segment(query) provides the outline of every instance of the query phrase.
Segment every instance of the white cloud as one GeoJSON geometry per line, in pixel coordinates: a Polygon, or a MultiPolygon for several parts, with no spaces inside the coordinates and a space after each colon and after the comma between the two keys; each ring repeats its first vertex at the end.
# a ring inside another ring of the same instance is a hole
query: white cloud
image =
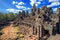
{"type": "Polygon", "coordinates": [[[25,3],[21,1],[22,2],[12,1],[12,4],[23,5],[25,5],[25,3]]]}
{"type": "Polygon", "coordinates": [[[36,2],[36,4],[40,4],[42,2],[36,2]]]}
{"type": "MultiPolygon", "coordinates": [[[[23,2],[22,1],[18,2],[17,1],[17,5],[15,1],[11,2],[14,4],[15,4],[16,8],[20,9],[21,10],[30,10],[30,8],[25,6],[27,4],[23,2]]],[[[9,11],[12,10],[13,12],[17,10],[13,9],[9,9],[9,11]]],[[[36,3],[39,4],[39,2],[36,3]]],[[[31,1],[32,1],[33,0],[31,0],[31,1]]]]}
{"type": "Polygon", "coordinates": [[[48,1],[52,3],[49,5],[47,5],[47,7],[51,7],[60,5],[60,4],[59,0],[50,0],[48,1]]]}
{"type": "Polygon", "coordinates": [[[18,10],[11,8],[5,10],[8,12],[19,13],[17,12],[21,11],[23,10],[18,10]]]}
{"type": "Polygon", "coordinates": [[[38,1],[42,1],[44,0],[40,0],[38,1]]]}
{"type": "Polygon", "coordinates": [[[30,0],[31,2],[30,3],[33,7],[33,4],[37,1],[35,0],[30,0]]]}
{"type": "Polygon", "coordinates": [[[30,8],[26,8],[26,9],[19,10],[11,8],[6,9],[7,13],[8,12],[18,13],[20,10],[22,12],[22,10],[30,10],[30,8]]]}
{"type": "Polygon", "coordinates": [[[30,8],[26,8],[29,10],[30,10],[30,8]]]}
{"type": "Polygon", "coordinates": [[[36,2],[35,5],[37,6],[42,3],[40,2],[36,2]]]}
{"type": "Polygon", "coordinates": [[[53,8],[53,11],[56,11],[57,9],[58,8],[53,8]]]}
{"type": "Polygon", "coordinates": [[[34,3],[35,4],[36,4],[37,7],[40,3],[41,5],[41,2],[36,0],[30,0],[30,3],[32,7],[34,3]]]}
{"type": "Polygon", "coordinates": [[[53,2],[49,5],[47,5],[47,7],[51,7],[60,5],[60,2],[53,2]]]}
{"type": "Polygon", "coordinates": [[[20,9],[25,9],[27,7],[23,6],[16,5],[17,8],[20,9]]]}
{"type": "Polygon", "coordinates": [[[24,8],[26,9],[21,9],[24,10],[30,10],[30,8],[24,8]]]}
{"type": "Polygon", "coordinates": [[[58,8],[59,8],[60,8],[60,7],[57,7],[57,8],[53,8],[53,12],[54,10],[56,12],[58,8]]]}
{"type": "Polygon", "coordinates": [[[58,2],[60,0],[49,0],[49,2],[58,2]]]}
{"type": "Polygon", "coordinates": [[[13,1],[12,4],[18,4],[18,2],[17,1],[13,1]]]}
{"type": "Polygon", "coordinates": [[[18,5],[25,5],[25,3],[21,1],[21,2],[18,3],[18,5]]]}
{"type": "Polygon", "coordinates": [[[28,7],[16,5],[17,8],[19,9],[26,10],[30,10],[30,8],[28,7]]]}

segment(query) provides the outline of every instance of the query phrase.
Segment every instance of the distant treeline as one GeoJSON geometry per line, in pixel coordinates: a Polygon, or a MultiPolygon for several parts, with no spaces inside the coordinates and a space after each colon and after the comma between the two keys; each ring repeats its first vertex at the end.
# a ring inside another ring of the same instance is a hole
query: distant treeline
{"type": "Polygon", "coordinates": [[[17,14],[10,12],[8,13],[4,13],[0,12],[0,25],[4,25],[2,24],[6,23],[10,21],[13,21],[15,19],[16,15],[17,14]]]}

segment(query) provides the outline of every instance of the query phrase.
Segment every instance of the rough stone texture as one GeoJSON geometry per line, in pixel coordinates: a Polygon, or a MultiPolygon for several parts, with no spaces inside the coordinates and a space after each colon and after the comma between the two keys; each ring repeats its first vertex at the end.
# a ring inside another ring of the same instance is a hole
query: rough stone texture
{"type": "MultiPolygon", "coordinates": [[[[22,30],[24,34],[24,31],[27,31],[25,33],[29,35],[26,35],[26,40],[30,40],[28,39],[33,40],[33,35],[36,35],[34,36],[38,35],[40,36],[37,36],[37,40],[44,37],[45,34],[46,36],[46,32],[43,31],[48,31],[49,35],[51,36],[53,32],[52,33],[53,29],[56,30],[56,23],[59,22],[59,15],[57,14],[53,14],[52,8],[48,8],[45,6],[44,6],[40,9],[36,9],[32,8],[32,10],[29,16],[30,17],[25,17],[29,15],[27,13],[25,16],[24,11],[19,13],[18,15],[20,16],[16,17],[16,19],[14,23],[15,24],[17,24],[21,26],[21,25],[26,27],[22,27],[23,29],[22,30]],[[31,36],[32,34],[32,38],[30,38],[31,36]],[[25,30],[23,30],[24,28],[25,30]],[[22,14],[22,15],[21,16],[21,14],[22,14]],[[29,32],[29,33],[28,34],[28,32],[29,32]],[[29,38],[29,36],[30,36],[30,37],[29,38]]],[[[60,13],[60,10],[58,9],[57,8],[57,13],[60,13]]],[[[47,33],[47,35],[48,35],[48,34],[47,33]]]]}
{"type": "Polygon", "coordinates": [[[60,35],[58,34],[55,35],[57,36],[51,36],[46,40],[60,40],[60,35]]]}

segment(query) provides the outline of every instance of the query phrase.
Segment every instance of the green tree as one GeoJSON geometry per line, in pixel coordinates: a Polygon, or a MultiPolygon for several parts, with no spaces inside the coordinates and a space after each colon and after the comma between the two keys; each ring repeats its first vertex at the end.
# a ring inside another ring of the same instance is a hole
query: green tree
{"type": "Polygon", "coordinates": [[[8,14],[8,20],[14,20],[16,16],[15,15],[15,14],[11,12],[9,13],[8,14]]]}
{"type": "Polygon", "coordinates": [[[2,14],[0,11],[0,20],[3,20],[4,18],[3,12],[2,14]]]}
{"type": "Polygon", "coordinates": [[[4,15],[1,11],[0,14],[0,24],[3,24],[5,22],[4,17],[4,15]]]}
{"type": "Polygon", "coordinates": [[[8,19],[8,14],[6,12],[4,15],[4,20],[7,21],[8,21],[9,17],[8,19]]]}

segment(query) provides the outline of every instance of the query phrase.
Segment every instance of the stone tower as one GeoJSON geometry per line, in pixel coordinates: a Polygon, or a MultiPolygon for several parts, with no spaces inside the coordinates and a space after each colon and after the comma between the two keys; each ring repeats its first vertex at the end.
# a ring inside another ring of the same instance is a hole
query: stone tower
{"type": "Polygon", "coordinates": [[[35,26],[37,29],[38,40],[40,40],[41,37],[42,39],[42,26],[43,22],[42,18],[42,14],[40,15],[39,16],[38,11],[35,12],[36,16],[35,14],[36,23],[35,21],[35,26]]]}

